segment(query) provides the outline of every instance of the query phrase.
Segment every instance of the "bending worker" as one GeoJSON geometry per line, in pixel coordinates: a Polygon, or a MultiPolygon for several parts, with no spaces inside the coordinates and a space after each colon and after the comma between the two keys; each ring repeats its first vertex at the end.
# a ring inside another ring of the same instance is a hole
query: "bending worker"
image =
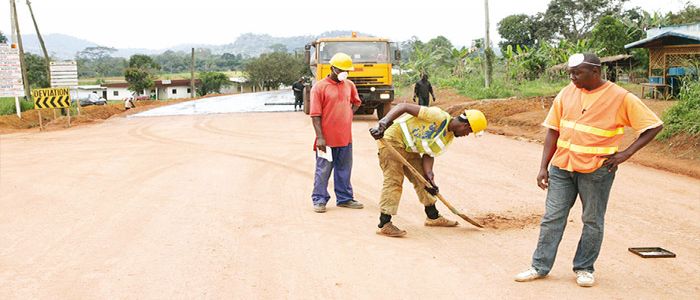
{"type": "Polygon", "coordinates": [[[417,170],[423,173],[424,178],[434,187],[429,188],[422,184],[382,143],[378,143],[379,147],[379,163],[384,175],[383,187],[379,204],[381,212],[378,234],[393,237],[401,237],[407,232],[398,228],[391,222],[392,215],[396,215],[401,195],[404,175],[412,183],[420,201],[425,207],[426,216],[425,226],[453,227],[458,225],[457,221],[448,220],[440,215],[435,205],[436,200],[435,196],[439,192],[434,180],[433,165],[435,156],[442,154],[455,137],[467,136],[471,133],[479,133],[487,127],[487,121],[483,113],[477,110],[466,110],[459,116],[454,118],[448,113],[437,107],[425,107],[413,104],[403,103],[395,107],[383,118],[379,121],[378,126],[370,129],[371,135],[376,139],[384,138],[386,145],[393,147],[417,170]]]}

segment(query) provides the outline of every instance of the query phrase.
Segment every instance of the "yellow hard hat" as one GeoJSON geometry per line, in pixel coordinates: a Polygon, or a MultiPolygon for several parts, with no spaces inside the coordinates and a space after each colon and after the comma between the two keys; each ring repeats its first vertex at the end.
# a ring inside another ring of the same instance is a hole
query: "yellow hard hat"
{"type": "Polygon", "coordinates": [[[485,115],[481,111],[473,109],[467,109],[460,115],[460,119],[467,120],[471,128],[473,133],[478,133],[486,129],[487,125],[487,121],[485,115]]]}
{"type": "Polygon", "coordinates": [[[330,61],[330,65],[335,67],[341,70],[348,71],[353,71],[354,67],[350,56],[344,53],[338,52],[340,53],[337,53],[332,57],[330,61]]]}

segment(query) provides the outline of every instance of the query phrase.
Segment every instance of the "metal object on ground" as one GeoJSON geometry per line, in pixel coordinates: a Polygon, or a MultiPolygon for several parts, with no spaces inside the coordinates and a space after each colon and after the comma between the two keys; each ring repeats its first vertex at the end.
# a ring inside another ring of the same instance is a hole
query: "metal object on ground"
{"type": "Polygon", "coordinates": [[[629,251],[636,254],[641,257],[646,258],[675,258],[676,254],[669,251],[660,247],[639,247],[635,248],[628,248],[629,251]]]}
{"type": "MultiPolygon", "coordinates": [[[[378,140],[386,147],[387,147],[392,154],[404,164],[411,173],[420,181],[425,185],[429,187],[433,187],[432,184],[427,181],[420,172],[419,172],[395,149],[383,139],[378,140]]],[[[479,228],[483,228],[483,226],[462,213],[453,206],[445,199],[439,193],[435,196],[453,213],[459,216],[466,221],[475,226],[479,228]]]]}

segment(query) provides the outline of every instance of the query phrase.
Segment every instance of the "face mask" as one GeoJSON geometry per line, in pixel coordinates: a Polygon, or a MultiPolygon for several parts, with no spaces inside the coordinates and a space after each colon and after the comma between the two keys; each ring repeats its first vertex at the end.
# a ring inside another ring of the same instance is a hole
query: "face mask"
{"type": "Polygon", "coordinates": [[[341,71],[340,73],[336,73],[337,77],[339,81],[343,81],[347,79],[349,75],[350,74],[346,71],[341,71]]]}

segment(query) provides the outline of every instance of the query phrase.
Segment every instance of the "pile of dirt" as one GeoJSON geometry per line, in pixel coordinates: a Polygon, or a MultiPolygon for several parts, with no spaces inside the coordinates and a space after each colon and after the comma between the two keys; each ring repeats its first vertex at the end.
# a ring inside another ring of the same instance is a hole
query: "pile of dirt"
{"type": "MultiPolygon", "coordinates": [[[[110,118],[114,116],[122,116],[137,113],[157,107],[193,100],[189,98],[184,99],[172,100],[163,101],[161,100],[144,100],[136,102],[136,108],[125,110],[124,105],[120,103],[95,106],[80,107],[80,115],[75,115],[71,116],[71,126],[78,126],[102,121],[110,118]]],[[[13,114],[0,116],[0,134],[11,133],[30,129],[39,130],[39,110],[30,110],[22,112],[22,119],[13,114]]],[[[68,127],[68,117],[60,115],[60,109],[43,109],[41,112],[42,121],[45,130],[56,130],[68,127]]],[[[206,97],[221,96],[219,95],[207,95],[206,97]]]]}
{"type": "MultiPolygon", "coordinates": [[[[455,116],[467,108],[480,109],[489,119],[489,133],[510,136],[522,140],[542,143],[547,129],[541,126],[552,104],[554,97],[536,97],[525,99],[494,99],[475,101],[467,97],[463,97],[461,103],[458,97],[451,97],[452,102],[440,103],[435,104],[455,116]]],[[[655,140],[632,157],[630,161],[643,165],[676,173],[687,175],[696,178],[700,178],[700,136],[689,136],[681,134],[668,140],[662,141],[655,140]]],[[[659,116],[676,103],[676,101],[642,100],[646,105],[659,116]]],[[[621,148],[624,149],[637,139],[636,133],[628,128],[625,133],[621,148]]]]}
{"type": "Polygon", "coordinates": [[[523,229],[527,227],[534,227],[539,224],[542,217],[542,214],[534,214],[519,216],[509,216],[491,213],[481,216],[475,217],[476,220],[485,228],[504,230],[513,229],[523,229]]]}

